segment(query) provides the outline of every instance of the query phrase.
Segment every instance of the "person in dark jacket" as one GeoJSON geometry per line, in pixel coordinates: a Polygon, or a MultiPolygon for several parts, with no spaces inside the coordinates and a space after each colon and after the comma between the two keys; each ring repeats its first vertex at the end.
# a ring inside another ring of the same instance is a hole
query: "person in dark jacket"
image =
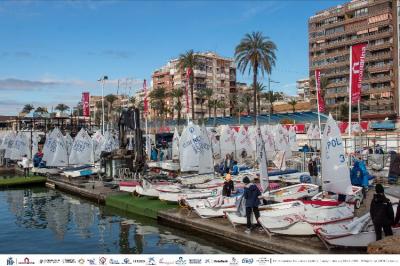
{"type": "Polygon", "coordinates": [[[227,174],[225,178],[224,184],[223,186],[222,195],[225,196],[230,197],[232,193],[234,190],[234,183],[231,179],[231,175],[229,174],[227,174]]]}
{"type": "Polygon", "coordinates": [[[257,186],[253,183],[251,183],[249,178],[246,175],[243,179],[243,182],[245,185],[243,197],[245,198],[246,202],[245,201],[246,210],[247,226],[246,233],[250,233],[252,225],[251,220],[252,214],[253,212],[257,222],[259,224],[258,220],[260,216],[259,210],[258,207],[261,203],[259,197],[261,193],[257,186]]]}
{"type": "Polygon", "coordinates": [[[396,214],[394,222],[395,227],[396,226],[400,226],[399,221],[400,223],[400,199],[397,207],[396,214]]]}
{"type": "Polygon", "coordinates": [[[370,209],[370,213],[372,221],[374,225],[376,236],[377,241],[382,239],[382,228],[386,236],[394,235],[393,234],[391,226],[394,224],[394,214],[392,205],[389,199],[387,199],[384,193],[384,189],[381,184],[377,184],[375,187],[376,194],[374,194],[371,204],[370,209]]]}
{"type": "Polygon", "coordinates": [[[316,157],[314,154],[310,159],[308,163],[308,168],[310,175],[312,178],[312,183],[315,184],[316,184],[318,175],[318,170],[317,166],[316,157]]]}

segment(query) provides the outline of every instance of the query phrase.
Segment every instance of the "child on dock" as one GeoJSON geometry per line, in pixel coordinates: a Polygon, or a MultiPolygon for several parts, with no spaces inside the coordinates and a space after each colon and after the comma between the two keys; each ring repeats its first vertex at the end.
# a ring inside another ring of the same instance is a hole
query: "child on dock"
{"type": "Polygon", "coordinates": [[[253,183],[251,183],[249,178],[246,175],[243,179],[243,183],[245,184],[244,193],[243,197],[245,198],[246,213],[247,223],[247,228],[244,233],[250,233],[252,225],[251,220],[253,212],[257,222],[259,224],[258,220],[260,216],[260,213],[258,207],[261,203],[259,197],[261,193],[257,186],[253,183]]]}
{"type": "Polygon", "coordinates": [[[27,177],[29,176],[29,160],[27,156],[28,155],[24,155],[22,159],[22,160],[21,164],[24,170],[24,176],[27,177]]]}

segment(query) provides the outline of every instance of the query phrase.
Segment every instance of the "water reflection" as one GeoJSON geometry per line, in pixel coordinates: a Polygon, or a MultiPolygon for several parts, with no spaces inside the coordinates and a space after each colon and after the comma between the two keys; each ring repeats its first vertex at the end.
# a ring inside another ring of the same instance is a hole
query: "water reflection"
{"type": "Polygon", "coordinates": [[[206,241],[193,236],[188,236],[181,232],[158,225],[155,221],[143,218],[135,217],[125,218],[117,214],[116,210],[111,210],[57,191],[44,188],[31,188],[33,189],[0,191],[0,217],[5,218],[0,220],[0,241],[10,243],[5,249],[0,250],[4,253],[115,253],[131,254],[154,253],[210,253],[233,252],[223,247],[218,247],[211,241],[206,241]]]}

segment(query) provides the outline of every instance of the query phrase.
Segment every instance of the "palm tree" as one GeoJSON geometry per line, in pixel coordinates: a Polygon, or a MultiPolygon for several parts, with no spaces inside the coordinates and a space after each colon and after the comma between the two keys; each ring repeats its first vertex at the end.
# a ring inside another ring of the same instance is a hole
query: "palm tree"
{"type": "Polygon", "coordinates": [[[22,110],[22,113],[29,114],[33,109],[34,111],[34,106],[30,104],[26,104],[26,106],[25,104],[22,110]]]}
{"type": "Polygon", "coordinates": [[[234,107],[236,107],[238,103],[238,97],[236,93],[231,93],[233,94],[229,94],[229,101],[230,107],[229,105],[230,116],[233,116],[237,111],[238,110],[234,107]]]}
{"type": "Polygon", "coordinates": [[[247,114],[250,115],[250,105],[252,97],[251,94],[247,93],[244,93],[241,98],[241,100],[246,107],[247,109],[247,114]]]}
{"type": "Polygon", "coordinates": [[[266,100],[266,101],[270,103],[270,114],[272,114],[274,113],[273,104],[275,101],[280,100],[282,99],[282,95],[280,93],[276,92],[269,91],[264,94],[263,94],[266,100]]]}
{"type": "Polygon", "coordinates": [[[210,119],[211,115],[211,111],[212,107],[210,104],[210,101],[212,97],[214,92],[213,89],[209,88],[207,88],[202,91],[204,91],[205,99],[207,100],[208,112],[208,116],[210,119]]]}
{"type": "Polygon", "coordinates": [[[345,120],[348,119],[349,113],[349,107],[347,103],[343,103],[339,105],[339,112],[340,118],[341,120],[345,120]]]}
{"type": "Polygon", "coordinates": [[[136,107],[137,101],[136,97],[133,96],[129,98],[129,106],[130,106],[134,108],[136,107]]]}
{"type": "Polygon", "coordinates": [[[48,112],[47,108],[45,107],[37,107],[35,111],[35,113],[39,114],[39,116],[42,116],[43,114],[47,114],[48,112]]]}
{"type": "MultiPolygon", "coordinates": [[[[262,113],[261,112],[261,96],[266,87],[266,86],[262,84],[264,83],[258,82],[257,82],[255,86],[257,94],[257,106],[258,114],[262,113]]],[[[251,86],[254,87],[254,85],[251,86]]]]}
{"type": "Polygon", "coordinates": [[[62,113],[65,111],[66,111],[70,109],[70,107],[62,103],[58,104],[55,108],[55,110],[61,111],[59,112],[62,113]]]}
{"type": "Polygon", "coordinates": [[[109,94],[104,97],[105,100],[108,104],[108,121],[112,123],[113,122],[112,119],[113,121],[111,114],[112,109],[113,105],[113,103],[117,100],[117,96],[116,96],[113,94],[109,94]]]}
{"type": "Polygon", "coordinates": [[[209,103],[209,107],[210,106],[213,108],[214,112],[214,127],[216,124],[216,118],[217,114],[216,116],[218,106],[220,105],[220,101],[217,99],[212,99],[207,103],[209,103]]]}
{"type": "Polygon", "coordinates": [[[254,110],[254,124],[256,124],[257,116],[256,104],[257,94],[257,90],[256,86],[257,82],[257,76],[260,71],[263,76],[265,71],[269,75],[270,75],[275,64],[276,56],[275,57],[276,46],[268,37],[264,37],[261,32],[253,32],[250,34],[246,34],[239,44],[236,46],[235,53],[235,60],[237,64],[238,69],[244,74],[244,73],[248,67],[249,73],[252,69],[253,73],[253,94],[254,100],[253,104],[254,110]]]}
{"type": "Polygon", "coordinates": [[[202,119],[204,120],[203,104],[204,104],[205,100],[206,97],[205,92],[204,90],[199,90],[196,95],[197,97],[200,101],[200,107],[202,115],[202,119]]]}
{"type": "Polygon", "coordinates": [[[156,111],[158,115],[162,120],[164,123],[164,118],[163,116],[167,114],[165,106],[165,100],[167,96],[167,94],[165,88],[161,87],[157,87],[159,88],[154,88],[149,94],[150,101],[152,108],[152,109],[156,110],[156,111]]]}
{"type": "Polygon", "coordinates": [[[218,108],[222,109],[223,113],[224,118],[226,115],[226,110],[227,106],[225,101],[221,99],[218,104],[218,108]]]}
{"type": "Polygon", "coordinates": [[[295,106],[297,105],[297,101],[294,99],[291,100],[287,103],[292,106],[292,111],[294,114],[295,110],[295,106]]]}
{"type": "Polygon", "coordinates": [[[181,118],[181,111],[183,106],[181,100],[182,95],[183,97],[184,91],[182,88],[178,88],[173,90],[172,90],[171,94],[170,94],[172,98],[173,98],[175,103],[174,108],[177,112],[178,113],[177,122],[178,127],[179,127],[181,118]]]}
{"type": "Polygon", "coordinates": [[[197,60],[196,62],[197,56],[192,49],[183,54],[180,54],[178,63],[178,67],[182,72],[189,71],[190,74],[188,78],[189,80],[190,89],[191,95],[191,106],[192,120],[196,119],[195,118],[194,101],[194,91],[193,93],[194,79],[193,70],[197,64],[197,60]]]}

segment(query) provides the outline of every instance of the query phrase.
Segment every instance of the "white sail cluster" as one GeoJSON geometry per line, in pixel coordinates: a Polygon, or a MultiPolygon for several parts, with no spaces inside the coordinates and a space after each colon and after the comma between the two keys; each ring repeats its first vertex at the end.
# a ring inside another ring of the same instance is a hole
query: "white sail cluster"
{"type": "MultiPolygon", "coordinates": [[[[55,128],[46,134],[46,140],[43,147],[43,156],[42,160],[46,162],[46,166],[53,167],[64,167],[70,165],[77,165],[92,164],[100,159],[101,152],[111,152],[119,147],[118,141],[114,134],[107,132],[103,136],[100,131],[96,132],[91,138],[86,130],[82,129],[74,139],[68,134],[63,135],[59,128],[55,128]]],[[[39,134],[36,132],[21,132],[5,131],[0,133],[0,149],[5,150],[5,159],[21,160],[25,154],[31,159],[38,152],[39,134]]]]}

